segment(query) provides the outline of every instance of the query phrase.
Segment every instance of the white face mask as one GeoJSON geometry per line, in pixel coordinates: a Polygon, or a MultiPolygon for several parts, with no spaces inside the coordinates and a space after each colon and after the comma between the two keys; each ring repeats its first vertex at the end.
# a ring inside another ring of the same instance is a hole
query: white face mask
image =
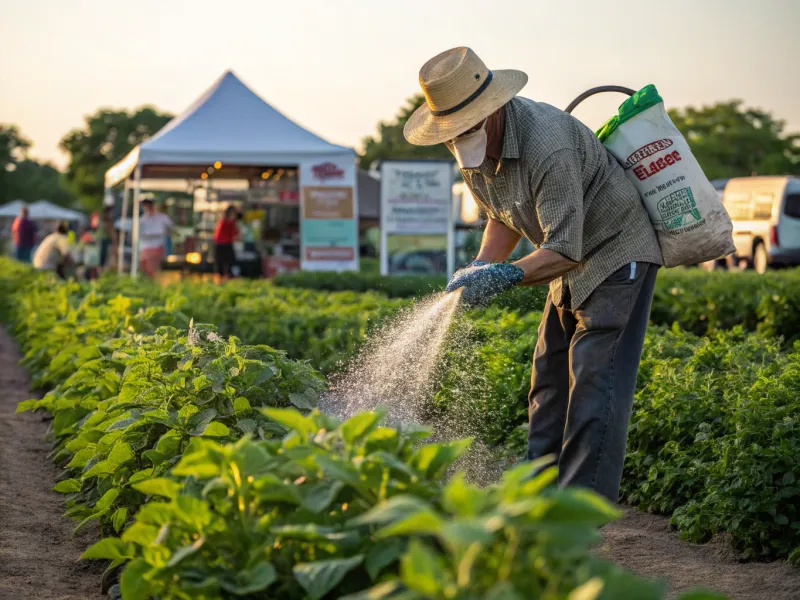
{"type": "Polygon", "coordinates": [[[481,166],[486,156],[487,141],[486,122],[485,120],[478,131],[457,137],[455,140],[446,142],[446,146],[452,152],[461,168],[466,169],[477,168],[481,166]]]}

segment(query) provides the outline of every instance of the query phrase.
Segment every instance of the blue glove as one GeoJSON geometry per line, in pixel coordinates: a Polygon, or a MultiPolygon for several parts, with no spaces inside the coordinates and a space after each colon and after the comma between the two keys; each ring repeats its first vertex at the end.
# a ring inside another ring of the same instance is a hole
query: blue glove
{"type": "Polygon", "coordinates": [[[523,270],[515,265],[507,263],[478,264],[472,263],[472,265],[458,271],[454,274],[447,286],[445,291],[450,292],[463,287],[461,301],[470,306],[484,305],[497,295],[509,289],[521,281],[524,276],[523,270]]]}

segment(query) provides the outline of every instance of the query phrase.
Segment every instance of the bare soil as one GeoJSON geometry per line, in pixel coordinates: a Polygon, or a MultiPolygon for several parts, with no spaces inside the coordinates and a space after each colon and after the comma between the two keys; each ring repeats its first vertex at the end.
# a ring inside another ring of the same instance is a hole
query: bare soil
{"type": "Polygon", "coordinates": [[[32,397],[26,372],[18,363],[20,358],[17,348],[6,332],[0,329],[0,600],[101,600],[102,565],[96,561],[82,562],[78,560],[83,551],[95,540],[96,533],[90,529],[73,535],[74,523],[62,517],[64,507],[61,495],[51,491],[59,473],[58,468],[46,457],[51,447],[46,438],[47,425],[42,414],[14,414],[18,402],[32,397]]]}
{"type": "Polygon", "coordinates": [[[702,545],[692,544],[682,540],[670,527],[668,517],[649,514],[626,507],[624,518],[605,527],[603,531],[604,541],[599,551],[606,557],[642,576],[666,581],[670,599],[694,587],[704,587],[726,594],[730,600],[800,600],[800,570],[782,561],[769,563],[739,562],[735,554],[723,539],[702,545]]]}

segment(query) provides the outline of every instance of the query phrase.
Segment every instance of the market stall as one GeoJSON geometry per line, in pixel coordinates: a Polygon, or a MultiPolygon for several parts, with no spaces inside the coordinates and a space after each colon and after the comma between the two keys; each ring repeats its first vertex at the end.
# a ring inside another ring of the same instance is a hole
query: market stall
{"type": "MultiPolygon", "coordinates": [[[[358,266],[356,156],[353,149],[331,144],[290,120],[254,93],[232,71],[227,71],[185,112],[171,121],[154,136],[138,146],[105,174],[107,198],[113,187],[123,183],[123,219],[129,214],[129,194],[133,194],[131,274],[137,275],[139,250],[139,207],[144,189],[158,189],[165,180],[184,180],[195,195],[196,230],[199,242],[208,244],[209,232],[222,209],[231,204],[248,216],[269,255],[291,262],[306,270],[356,270],[358,266]]],[[[121,267],[124,242],[119,245],[121,267]]]]}

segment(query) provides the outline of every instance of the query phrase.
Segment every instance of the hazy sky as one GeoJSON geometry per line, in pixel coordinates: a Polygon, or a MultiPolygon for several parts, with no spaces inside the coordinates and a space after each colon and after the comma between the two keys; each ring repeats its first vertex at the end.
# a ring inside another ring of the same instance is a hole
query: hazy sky
{"type": "MultiPolygon", "coordinates": [[[[0,0],[0,38],[4,50],[0,68],[0,122],[16,123],[35,144],[31,155],[65,164],[57,145],[63,134],[82,123],[83,116],[102,106],[131,108],[147,102],[178,114],[206,89],[225,69],[231,68],[253,89],[285,114],[334,143],[358,146],[362,137],[374,132],[378,120],[392,118],[405,98],[416,91],[418,68],[431,56],[452,46],[469,45],[493,68],[518,68],[527,72],[530,80],[522,95],[562,107],[587,88],[604,83],[638,87],[654,82],[670,107],[740,98],[786,120],[793,131],[800,128],[800,0],[602,0],[462,0],[454,1],[320,0],[268,1],[249,0],[0,0]]],[[[609,94],[589,100],[575,114],[593,128],[610,116],[623,97],[609,94]]]]}

